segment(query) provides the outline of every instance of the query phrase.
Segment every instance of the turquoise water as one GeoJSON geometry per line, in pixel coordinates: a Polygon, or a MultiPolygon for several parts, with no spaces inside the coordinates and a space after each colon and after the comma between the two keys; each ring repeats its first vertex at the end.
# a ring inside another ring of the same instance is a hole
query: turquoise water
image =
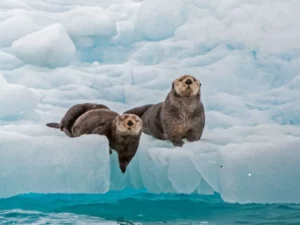
{"type": "Polygon", "coordinates": [[[0,224],[101,224],[118,224],[122,225],[133,224],[137,225],[146,224],[167,224],[180,225],[187,224],[191,225],[202,224],[223,224],[227,225],[236,224],[261,224],[269,225],[300,224],[300,205],[282,205],[272,204],[268,205],[254,204],[241,205],[237,204],[228,204],[222,201],[218,195],[211,196],[161,195],[150,194],[143,190],[139,191],[127,190],[119,192],[110,192],[104,195],[67,195],[63,194],[59,195],[35,194],[20,195],[5,199],[0,199],[0,224]]]}

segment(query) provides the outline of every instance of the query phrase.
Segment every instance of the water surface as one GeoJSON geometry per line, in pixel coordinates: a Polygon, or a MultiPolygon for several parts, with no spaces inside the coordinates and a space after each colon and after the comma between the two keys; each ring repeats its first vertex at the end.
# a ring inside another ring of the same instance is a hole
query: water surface
{"type": "Polygon", "coordinates": [[[0,224],[96,224],[105,225],[114,224],[127,225],[132,224],[136,225],[141,224],[170,224],[174,225],[223,224],[227,225],[236,224],[261,224],[269,225],[300,224],[300,205],[286,204],[248,204],[244,205],[236,204],[230,204],[223,202],[218,195],[211,196],[159,194],[161,195],[150,194],[143,190],[139,191],[127,190],[119,192],[110,192],[104,195],[99,195],[35,194],[20,195],[5,199],[0,199],[0,224]]]}

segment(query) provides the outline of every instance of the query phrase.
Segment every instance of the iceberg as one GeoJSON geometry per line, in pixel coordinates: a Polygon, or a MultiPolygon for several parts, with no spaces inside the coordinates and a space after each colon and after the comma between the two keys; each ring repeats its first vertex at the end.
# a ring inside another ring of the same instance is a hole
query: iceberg
{"type": "Polygon", "coordinates": [[[233,1],[173,0],[160,1],[156,0],[109,0],[96,1],[70,0],[59,3],[55,0],[40,1],[17,0],[0,2],[0,198],[28,192],[47,193],[104,193],[110,190],[121,190],[125,188],[144,189],[152,193],[166,193],[211,195],[218,192],[224,201],[232,203],[300,203],[299,187],[300,157],[300,65],[299,36],[300,32],[299,1],[259,1],[237,0],[233,1]],[[92,102],[104,104],[120,113],[136,106],[163,101],[171,87],[172,80],[184,74],[190,74],[198,78],[202,84],[201,96],[206,112],[206,126],[201,141],[192,143],[186,142],[183,148],[175,148],[167,141],[159,141],[143,133],[138,152],[130,164],[126,173],[122,175],[118,167],[116,154],[109,155],[106,138],[95,136],[84,136],[70,140],[60,131],[47,128],[46,123],[59,121],[69,107],[77,103],[92,102]]]}

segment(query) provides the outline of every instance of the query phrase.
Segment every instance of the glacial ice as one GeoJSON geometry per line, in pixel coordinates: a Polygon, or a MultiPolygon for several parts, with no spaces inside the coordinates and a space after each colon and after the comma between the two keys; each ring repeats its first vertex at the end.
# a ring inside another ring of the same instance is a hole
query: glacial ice
{"type": "Polygon", "coordinates": [[[8,53],[2,52],[0,52],[0,61],[2,62],[0,66],[1,66],[1,69],[7,69],[7,70],[15,68],[22,65],[23,64],[21,60],[17,59],[14,55],[8,53]]]}
{"type": "Polygon", "coordinates": [[[39,102],[41,97],[35,90],[31,90],[26,87],[20,85],[12,84],[7,83],[4,77],[0,73],[0,102],[1,108],[0,115],[0,119],[15,121],[22,118],[27,117],[33,119],[33,116],[35,116],[35,107],[39,102]]]}
{"type": "Polygon", "coordinates": [[[178,0],[174,1],[142,0],[106,0],[96,1],[70,0],[62,2],[55,0],[17,0],[0,2],[0,197],[6,197],[21,193],[33,192],[62,193],[103,193],[109,190],[121,190],[126,187],[145,188],[152,193],[212,194],[219,193],[224,201],[243,203],[300,203],[299,189],[300,155],[300,49],[299,42],[300,22],[298,1],[258,1],[238,0],[228,1],[178,0]],[[181,148],[174,148],[170,142],[156,140],[143,134],[138,152],[129,166],[125,175],[119,171],[116,152],[109,156],[106,138],[91,135],[69,140],[61,131],[45,127],[46,122],[58,122],[69,107],[77,103],[88,102],[103,103],[119,113],[141,104],[162,102],[171,87],[172,80],[183,74],[192,74],[202,81],[201,97],[206,110],[206,125],[202,140],[194,143],[187,143],[181,148]]]}
{"type": "Polygon", "coordinates": [[[0,47],[7,46],[9,46],[16,40],[20,37],[22,37],[33,32],[37,29],[37,26],[31,18],[21,14],[22,15],[18,15],[10,17],[9,17],[0,23],[0,30],[1,34],[0,39],[0,47]],[[22,26],[19,25],[22,24],[22,26]]]}
{"type": "Polygon", "coordinates": [[[183,22],[183,7],[187,1],[181,0],[173,0],[172,2],[156,0],[144,0],[139,11],[136,22],[135,31],[137,36],[143,40],[159,40],[167,38],[173,35],[173,33],[178,26],[183,22]]]}
{"type": "Polygon", "coordinates": [[[0,181],[1,185],[0,192],[0,197],[4,197],[18,194],[31,192],[46,193],[103,193],[108,191],[109,187],[109,176],[110,172],[108,168],[109,159],[108,144],[103,137],[95,136],[86,136],[76,140],[72,141],[68,138],[58,138],[39,136],[41,137],[30,137],[13,132],[5,132],[1,131],[0,134],[3,139],[0,145],[1,149],[0,166],[0,181]]]}
{"type": "Polygon", "coordinates": [[[299,152],[300,141],[299,137],[285,137],[279,136],[270,143],[266,144],[255,143],[230,144],[226,146],[220,151],[219,160],[223,166],[220,170],[220,193],[224,201],[245,203],[252,202],[272,202],[299,203],[300,195],[296,190],[300,188],[300,179],[298,175],[300,171],[299,164],[300,150],[299,152]]]}
{"type": "Polygon", "coordinates": [[[64,28],[61,24],[54,24],[30,34],[15,41],[12,45],[12,49],[15,55],[22,60],[27,63],[35,64],[37,65],[54,67],[57,66],[64,66],[70,63],[75,57],[76,49],[73,43],[68,34],[64,28]]]}

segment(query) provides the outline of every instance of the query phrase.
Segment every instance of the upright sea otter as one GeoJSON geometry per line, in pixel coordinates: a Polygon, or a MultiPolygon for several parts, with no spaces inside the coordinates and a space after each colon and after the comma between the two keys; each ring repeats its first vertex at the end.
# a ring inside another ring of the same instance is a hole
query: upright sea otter
{"type": "Polygon", "coordinates": [[[173,81],[171,90],[167,96],[164,102],[152,105],[146,105],[126,111],[125,113],[134,114],[142,118],[143,124],[143,132],[161,140],[170,140],[174,146],[182,146],[184,143],[182,139],[186,138],[187,140],[192,142],[200,139],[202,135],[205,124],[205,114],[204,107],[201,101],[201,96],[200,92],[201,84],[195,77],[188,75],[184,75],[173,81]]]}

